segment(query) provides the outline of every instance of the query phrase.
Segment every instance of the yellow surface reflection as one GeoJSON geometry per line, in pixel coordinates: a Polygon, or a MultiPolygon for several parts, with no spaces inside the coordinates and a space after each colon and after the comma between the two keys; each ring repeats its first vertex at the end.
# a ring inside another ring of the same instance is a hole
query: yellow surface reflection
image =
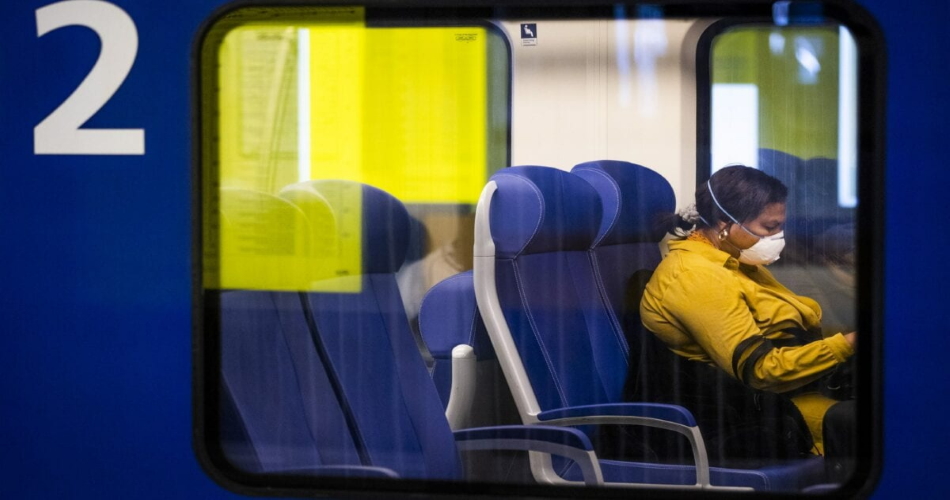
{"type": "Polygon", "coordinates": [[[350,179],[375,185],[407,203],[474,203],[486,180],[487,138],[486,30],[482,28],[398,28],[374,30],[365,29],[317,27],[310,29],[311,77],[311,177],[350,179]],[[328,45],[339,49],[327,52],[328,45]]]}
{"type": "Polygon", "coordinates": [[[488,174],[488,31],[483,27],[367,28],[362,8],[325,8],[297,25],[259,23],[240,25],[224,35],[218,52],[217,111],[218,132],[216,173],[205,205],[205,285],[210,288],[330,291],[358,291],[362,256],[362,220],[359,185],[318,182],[322,179],[349,180],[378,187],[406,203],[474,204],[488,174]]]}

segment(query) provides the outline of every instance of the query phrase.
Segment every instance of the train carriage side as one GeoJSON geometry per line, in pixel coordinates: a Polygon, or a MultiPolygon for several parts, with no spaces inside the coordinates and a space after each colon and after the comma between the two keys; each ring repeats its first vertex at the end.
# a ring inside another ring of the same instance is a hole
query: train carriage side
{"type": "Polygon", "coordinates": [[[7,6],[0,72],[0,220],[4,270],[0,438],[9,456],[0,474],[0,498],[153,497],[504,495],[535,497],[677,495],[689,488],[756,490],[761,496],[808,493],[886,498],[911,490],[935,498],[948,490],[938,474],[948,439],[942,430],[944,365],[943,234],[938,227],[946,169],[942,168],[947,57],[937,43],[950,10],[942,1],[776,2],[529,5],[460,6],[428,1],[426,10],[383,2],[337,4],[38,0],[7,6]],[[784,285],[820,303],[825,334],[857,330],[858,475],[850,484],[828,484],[821,461],[775,461],[763,469],[705,461],[689,411],[665,406],[624,406],[618,393],[637,347],[624,337],[623,311],[611,310],[612,277],[630,286],[643,275],[602,274],[608,252],[660,260],[670,238],[636,226],[649,210],[684,209],[698,184],[734,162],[761,169],[789,185],[786,249],[770,270],[784,285]],[[655,425],[686,435],[674,451],[649,449],[639,462],[606,461],[596,426],[606,422],[655,425]]]}

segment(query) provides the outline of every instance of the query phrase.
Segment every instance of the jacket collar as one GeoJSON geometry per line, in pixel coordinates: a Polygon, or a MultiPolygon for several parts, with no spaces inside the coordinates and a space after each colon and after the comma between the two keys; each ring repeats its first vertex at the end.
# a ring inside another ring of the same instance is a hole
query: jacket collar
{"type": "MultiPolygon", "coordinates": [[[[670,240],[668,243],[670,251],[686,251],[700,255],[712,262],[732,270],[737,270],[740,266],[740,262],[728,253],[718,249],[705,242],[683,239],[681,240],[670,240]]],[[[742,265],[743,268],[748,268],[755,269],[755,266],[750,266],[742,265]]]]}

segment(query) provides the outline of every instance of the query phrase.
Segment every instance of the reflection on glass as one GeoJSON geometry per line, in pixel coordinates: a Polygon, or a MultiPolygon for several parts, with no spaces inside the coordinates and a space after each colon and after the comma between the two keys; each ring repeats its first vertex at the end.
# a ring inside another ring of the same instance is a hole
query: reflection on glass
{"type": "MultiPolygon", "coordinates": [[[[435,251],[461,246],[462,261],[447,272],[430,272],[422,278],[428,286],[471,265],[464,230],[458,231],[459,209],[474,203],[490,168],[499,168],[505,156],[503,139],[490,126],[489,84],[489,56],[499,49],[488,30],[481,26],[367,29],[361,8],[320,10],[316,20],[297,25],[245,24],[230,30],[223,38],[218,52],[218,155],[216,184],[221,185],[221,235],[211,231],[219,226],[213,219],[206,226],[206,241],[219,243],[206,245],[206,285],[214,289],[325,290],[327,276],[360,275],[361,220],[359,195],[338,194],[348,202],[342,212],[326,215],[314,208],[316,202],[294,183],[317,179],[347,179],[375,186],[414,206],[410,207],[437,236],[435,251]],[[279,224],[265,203],[248,204],[250,195],[262,200],[278,195],[306,213],[302,223],[292,218],[279,224]],[[238,203],[242,220],[259,219],[252,236],[245,224],[237,237],[226,220],[233,217],[238,203]],[[238,242],[291,239],[295,241],[276,252],[238,242]],[[439,230],[440,211],[451,220],[448,233],[439,230]],[[233,190],[256,191],[237,203],[233,190]],[[288,223],[301,230],[294,234],[288,223]]],[[[504,106],[504,92],[495,88],[494,97],[504,106]]],[[[426,246],[431,242],[417,241],[414,246],[426,246]]]]}

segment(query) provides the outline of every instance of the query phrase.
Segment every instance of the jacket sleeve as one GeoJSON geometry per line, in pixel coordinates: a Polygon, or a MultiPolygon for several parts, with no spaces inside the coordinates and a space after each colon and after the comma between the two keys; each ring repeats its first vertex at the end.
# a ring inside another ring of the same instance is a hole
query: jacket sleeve
{"type": "Polygon", "coordinates": [[[767,325],[758,326],[750,309],[755,304],[750,304],[745,292],[735,276],[717,269],[699,268],[682,273],[676,286],[669,288],[663,298],[664,308],[709,356],[715,364],[737,379],[755,388],[777,392],[783,392],[803,386],[819,378],[834,366],[850,357],[854,352],[841,334],[800,346],[780,346],[762,334],[767,325]]]}
{"type": "Polygon", "coordinates": [[[853,349],[841,333],[801,346],[776,348],[769,345],[771,341],[766,341],[762,344],[767,348],[762,350],[756,349],[752,351],[744,362],[743,374],[744,382],[756,388],[782,392],[798,388],[819,378],[834,366],[847,360],[853,353],[853,349]]]}

